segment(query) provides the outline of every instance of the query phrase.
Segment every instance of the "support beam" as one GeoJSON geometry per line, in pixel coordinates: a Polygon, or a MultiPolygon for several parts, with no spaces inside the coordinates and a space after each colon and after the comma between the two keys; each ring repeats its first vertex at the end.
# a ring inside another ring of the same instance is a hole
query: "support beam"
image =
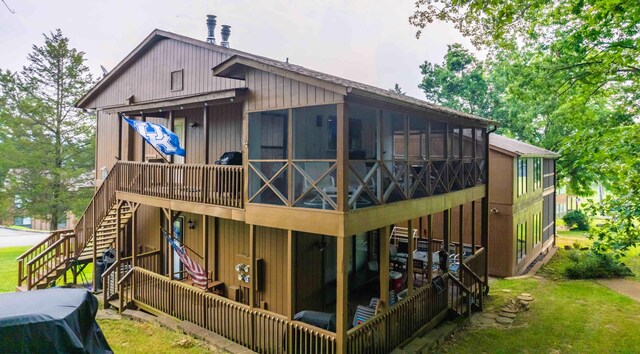
{"type": "MultiPolygon", "coordinates": [[[[210,271],[209,266],[209,221],[207,215],[202,215],[202,229],[203,235],[202,233],[203,243],[203,267],[208,276],[210,271]]],[[[213,275],[211,279],[213,281],[213,275]]]]}
{"type": "MultiPolygon", "coordinates": [[[[169,279],[172,280],[173,278],[173,272],[174,254],[173,250],[171,247],[167,247],[168,253],[168,269],[167,274],[169,279]]],[[[171,238],[175,237],[174,233],[173,222],[174,221],[173,216],[173,212],[171,209],[167,209],[168,214],[167,221],[167,226],[168,230],[166,230],[169,234],[171,238]]]]}
{"type": "Polygon", "coordinates": [[[337,106],[337,146],[336,150],[337,156],[337,170],[336,174],[337,178],[337,211],[347,211],[349,208],[348,186],[349,164],[349,148],[348,143],[349,131],[347,103],[339,103],[337,106]]]}
{"type": "Polygon", "coordinates": [[[119,116],[121,115],[119,113],[117,114],[118,118],[118,146],[117,159],[118,161],[122,160],[122,150],[123,138],[122,140],[123,134],[123,118],[119,116]]]}
{"type": "Polygon", "coordinates": [[[390,262],[389,247],[390,227],[386,226],[379,229],[379,268],[380,290],[380,298],[384,309],[388,307],[389,303],[389,282],[390,262]]]}
{"type": "Polygon", "coordinates": [[[433,272],[432,267],[433,263],[432,254],[433,254],[432,249],[433,235],[432,231],[433,231],[432,227],[433,225],[432,220],[432,216],[430,213],[427,217],[427,223],[428,245],[428,262],[427,267],[428,275],[428,279],[429,285],[432,281],[433,277],[433,272]]]}
{"type": "MultiPolygon", "coordinates": [[[[91,222],[91,228],[89,234],[92,238],[93,242],[92,253],[92,259],[94,267],[93,268],[93,281],[92,279],[93,287],[93,291],[96,292],[97,290],[97,279],[98,275],[96,261],[97,263],[97,252],[96,227],[95,223],[96,207],[97,202],[92,203],[92,214],[93,218],[91,222]]],[[[84,232],[87,233],[87,229],[85,228],[84,232]]]]}
{"type": "MultiPolygon", "coordinates": [[[[146,142],[145,140],[141,138],[141,161],[144,162],[145,162],[146,146],[146,142]]],[[[142,122],[146,122],[146,115],[143,113],[141,113],[141,120],[142,122]]]]}
{"type": "Polygon", "coordinates": [[[209,148],[210,142],[209,121],[208,116],[209,108],[206,102],[203,109],[203,118],[204,140],[204,144],[205,148],[204,155],[204,163],[206,164],[210,164],[210,152],[209,148]]]}
{"type": "Polygon", "coordinates": [[[407,272],[407,281],[408,295],[411,296],[414,290],[414,266],[413,261],[414,257],[413,253],[415,244],[415,241],[413,237],[413,230],[412,226],[413,222],[412,220],[408,220],[408,249],[407,272]]]}
{"type": "Polygon", "coordinates": [[[337,275],[336,280],[337,284],[336,305],[336,317],[337,321],[336,326],[336,345],[337,353],[347,353],[347,332],[349,328],[348,295],[348,273],[350,253],[350,242],[351,236],[339,237],[336,239],[337,243],[337,275]]]}
{"type": "MultiPolygon", "coordinates": [[[[451,229],[451,209],[446,209],[443,213],[443,245],[444,249],[447,253],[448,256],[449,254],[450,233],[451,229]]],[[[445,272],[449,272],[449,267],[450,263],[449,261],[449,257],[447,257],[445,263],[445,272]]]]}
{"type": "Polygon", "coordinates": [[[253,309],[255,306],[256,272],[255,270],[256,266],[256,257],[255,252],[256,246],[255,233],[256,226],[250,223],[249,228],[249,246],[250,270],[250,281],[249,288],[250,286],[249,299],[249,306],[253,309]]]}
{"type": "Polygon", "coordinates": [[[295,246],[294,231],[290,230],[287,230],[287,270],[286,281],[287,281],[285,294],[288,294],[288,297],[286,305],[286,312],[289,320],[292,320],[295,314],[295,283],[294,285],[295,277],[295,260],[294,256],[295,250],[295,246]]]}
{"type": "Polygon", "coordinates": [[[137,246],[137,234],[136,230],[137,222],[136,224],[137,206],[136,208],[132,208],[132,213],[131,222],[132,220],[131,229],[131,235],[132,245],[131,243],[132,251],[132,265],[133,267],[137,266],[138,247],[137,246]]]}
{"type": "Polygon", "coordinates": [[[213,258],[212,271],[212,280],[218,280],[218,258],[219,260],[218,251],[218,217],[212,216],[210,233],[212,249],[213,258]]]}
{"type": "Polygon", "coordinates": [[[472,201],[471,204],[471,239],[472,251],[472,255],[475,255],[476,251],[476,201],[472,201]]]}
{"type": "MultiPolygon", "coordinates": [[[[174,116],[174,112],[175,111],[171,110],[169,112],[169,128],[173,133],[174,131],[175,124],[174,126],[175,119],[174,116]]],[[[170,155],[169,158],[170,163],[173,163],[174,161],[174,155],[170,155]]],[[[184,142],[183,143],[184,145],[184,142]]]]}
{"type": "Polygon", "coordinates": [[[463,244],[464,222],[464,204],[459,205],[459,261],[462,265],[463,259],[463,244]]]}

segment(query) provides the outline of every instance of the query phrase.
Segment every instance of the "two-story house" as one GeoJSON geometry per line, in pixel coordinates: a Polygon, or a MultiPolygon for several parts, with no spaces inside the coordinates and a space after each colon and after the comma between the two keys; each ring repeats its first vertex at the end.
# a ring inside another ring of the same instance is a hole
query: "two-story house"
{"type": "Polygon", "coordinates": [[[75,228],[54,234],[20,258],[20,287],[29,289],[43,285],[70,265],[97,261],[105,248],[116,249],[116,262],[103,273],[105,305],[135,307],[189,321],[258,352],[389,352],[450,314],[469,315],[472,307],[481,307],[487,281],[488,211],[488,128],[493,122],[381,89],[290,64],[156,29],[76,104],[97,114],[96,195],[75,228]],[[168,163],[120,118],[121,113],[137,120],[162,124],[179,136],[186,157],[167,157],[168,163]],[[186,253],[206,270],[210,279],[210,292],[192,285],[180,259],[165,240],[163,229],[178,239],[186,253]],[[469,246],[457,248],[459,266],[450,273],[448,263],[436,272],[438,244],[449,244],[456,240],[468,240],[469,246]],[[393,226],[405,223],[422,230],[402,253],[390,242],[393,226]],[[241,165],[214,164],[224,152],[242,152],[241,165]],[[319,317],[327,326],[312,322],[304,314],[319,317]]]}
{"type": "Polygon", "coordinates": [[[523,273],[536,258],[545,253],[554,245],[556,232],[555,223],[555,160],[559,157],[557,153],[493,133],[490,138],[489,156],[491,163],[489,172],[491,179],[489,186],[491,198],[490,203],[490,218],[491,230],[489,240],[489,274],[504,277],[516,276],[523,273]]]}

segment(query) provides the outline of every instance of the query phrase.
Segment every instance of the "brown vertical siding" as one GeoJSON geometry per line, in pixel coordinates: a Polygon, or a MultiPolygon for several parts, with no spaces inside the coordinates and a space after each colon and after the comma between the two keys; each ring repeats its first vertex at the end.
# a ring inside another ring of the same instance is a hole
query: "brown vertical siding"
{"type": "Polygon", "coordinates": [[[119,139],[118,128],[119,124],[118,119],[115,114],[110,115],[101,111],[97,111],[97,129],[98,133],[96,139],[96,163],[95,180],[101,180],[102,178],[101,168],[106,167],[109,171],[115,163],[118,150],[118,137],[119,139]]]}
{"type": "Polygon", "coordinates": [[[294,281],[295,279],[295,312],[306,310],[325,311],[324,298],[324,254],[318,250],[317,243],[323,239],[321,235],[302,233],[296,233],[295,270],[294,281]]]}
{"type": "Polygon", "coordinates": [[[274,74],[256,69],[249,69],[246,75],[246,83],[249,88],[248,111],[258,111],[278,109],[293,107],[317,105],[343,102],[343,96],[337,93],[331,91],[274,74]]]}
{"type": "Polygon", "coordinates": [[[137,211],[136,218],[136,235],[137,243],[140,248],[141,252],[146,252],[160,249],[161,236],[160,233],[160,208],[144,205],[140,205],[137,211]]]}
{"type": "Polygon", "coordinates": [[[227,89],[244,87],[244,81],[222,78],[213,76],[210,69],[230,57],[228,54],[223,54],[215,51],[215,47],[208,49],[170,39],[164,39],[157,43],[133,63],[90,102],[85,105],[90,108],[105,107],[125,104],[126,99],[133,95],[136,102],[142,102],[154,99],[169,98],[227,89]],[[183,82],[184,90],[176,91],[171,91],[170,82],[170,73],[177,70],[184,70],[183,82]]]}
{"type": "Polygon", "coordinates": [[[263,290],[258,292],[256,297],[257,301],[263,301],[267,303],[267,310],[281,314],[286,315],[286,306],[289,296],[286,290],[287,259],[285,256],[289,250],[287,250],[287,230],[264,227],[256,227],[256,258],[261,258],[264,263],[264,271],[262,275],[264,278],[259,281],[264,285],[263,290]]]}

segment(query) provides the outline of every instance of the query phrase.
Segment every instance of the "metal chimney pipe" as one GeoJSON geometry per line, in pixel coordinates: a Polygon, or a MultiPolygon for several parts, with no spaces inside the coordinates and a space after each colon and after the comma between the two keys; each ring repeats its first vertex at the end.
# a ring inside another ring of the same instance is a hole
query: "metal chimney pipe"
{"type": "Polygon", "coordinates": [[[214,34],[216,23],[217,23],[215,15],[207,15],[207,19],[206,22],[208,31],[208,35],[206,40],[207,42],[215,45],[216,44],[214,34]]]}
{"type": "Polygon", "coordinates": [[[221,34],[222,38],[221,45],[226,48],[229,48],[229,39],[231,32],[230,28],[232,27],[229,25],[222,25],[221,34]]]}

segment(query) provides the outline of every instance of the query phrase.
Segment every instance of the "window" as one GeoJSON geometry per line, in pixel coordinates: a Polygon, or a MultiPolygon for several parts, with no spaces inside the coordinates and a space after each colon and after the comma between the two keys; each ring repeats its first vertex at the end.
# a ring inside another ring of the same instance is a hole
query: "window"
{"type": "Polygon", "coordinates": [[[526,250],[527,228],[527,222],[520,224],[518,224],[517,229],[516,252],[517,258],[517,262],[521,261],[526,255],[526,250]]]}
{"type": "Polygon", "coordinates": [[[170,77],[171,87],[171,91],[178,91],[183,90],[183,70],[179,70],[171,72],[170,77]]]}
{"type": "Polygon", "coordinates": [[[542,159],[538,158],[534,158],[536,159],[533,159],[533,187],[534,191],[540,189],[542,186],[542,159]]]}
{"type": "Polygon", "coordinates": [[[538,213],[533,215],[533,237],[534,243],[533,241],[534,246],[539,244],[542,240],[542,213],[538,213]]]}
{"type": "Polygon", "coordinates": [[[517,197],[521,196],[527,193],[527,158],[517,158],[517,197]]]}

